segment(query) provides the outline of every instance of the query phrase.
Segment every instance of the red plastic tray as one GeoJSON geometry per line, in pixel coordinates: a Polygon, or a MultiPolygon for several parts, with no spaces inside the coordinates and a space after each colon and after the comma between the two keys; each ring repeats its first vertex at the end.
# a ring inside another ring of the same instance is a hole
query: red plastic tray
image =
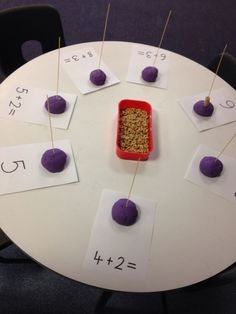
{"type": "Polygon", "coordinates": [[[147,160],[149,157],[149,155],[153,149],[153,144],[152,123],[152,108],[150,104],[144,101],[136,100],[124,99],[119,102],[118,113],[117,137],[116,142],[116,153],[119,157],[123,159],[134,160],[147,160]],[[128,108],[132,108],[144,110],[148,113],[149,121],[149,148],[148,152],[144,153],[138,153],[125,151],[120,148],[120,115],[122,110],[128,108]]]}

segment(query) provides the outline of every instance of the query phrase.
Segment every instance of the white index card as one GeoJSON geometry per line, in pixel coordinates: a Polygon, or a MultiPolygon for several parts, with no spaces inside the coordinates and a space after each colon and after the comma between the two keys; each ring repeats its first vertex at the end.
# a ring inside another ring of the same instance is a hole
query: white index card
{"type": "Polygon", "coordinates": [[[137,206],[139,213],[137,221],[132,226],[125,226],[117,224],[111,217],[111,210],[113,205],[118,199],[127,197],[122,193],[109,190],[103,190],[99,204],[97,214],[94,223],[87,253],[84,261],[83,266],[96,274],[102,273],[107,275],[111,281],[119,279],[137,282],[144,282],[146,278],[146,273],[148,266],[149,255],[152,238],[155,216],[156,202],[152,200],[146,199],[136,196],[132,196],[131,199],[137,206]]]}

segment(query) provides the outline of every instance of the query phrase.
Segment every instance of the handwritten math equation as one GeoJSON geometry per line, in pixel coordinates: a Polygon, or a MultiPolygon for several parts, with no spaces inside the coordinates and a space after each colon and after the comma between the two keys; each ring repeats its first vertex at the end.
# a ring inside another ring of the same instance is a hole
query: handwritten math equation
{"type": "Polygon", "coordinates": [[[147,59],[158,58],[163,61],[167,59],[167,55],[166,54],[162,52],[158,53],[157,49],[155,52],[150,50],[138,50],[137,52],[138,56],[142,56],[147,59]]]}
{"type": "Polygon", "coordinates": [[[18,86],[15,90],[16,94],[14,95],[12,99],[11,98],[8,104],[9,110],[8,115],[10,116],[14,116],[18,110],[20,110],[22,108],[23,102],[25,98],[25,97],[29,92],[29,90],[25,88],[19,87],[18,86]]]}
{"type": "Polygon", "coordinates": [[[99,265],[102,263],[109,267],[119,271],[128,270],[136,270],[137,268],[137,264],[132,261],[126,261],[125,257],[121,256],[119,256],[115,258],[110,256],[108,257],[104,257],[100,255],[98,251],[96,251],[93,260],[94,258],[94,261],[95,265],[99,265]]]}
{"type": "Polygon", "coordinates": [[[231,109],[235,108],[235,103],[231,100],[226,100],[225,103],[220,103],[219,105],[224,108],[227,109],[231,109]]]}
{"type": "Polygon", "coordinates": [[[2,172],[6,173],[7,174],[12,173],[18,170],[23,170],[21,169],[25,170],[26,169],[25,162],[24,160],[15,160],[17,161],[13,161],[8,163],[5,162],[1,162],[0,167],[2,172]]]}
{"type": "Polygon", "coordinates": [[[77,61],[88,59],[86,60],[93,58],[94,55],[93,54],[89,49],[88,51],[84,51],[79,54],[74,54],[70,57],[68,58],[64,58],[63,60],[65,64],[68,63],[79,62],[77,61]]]}

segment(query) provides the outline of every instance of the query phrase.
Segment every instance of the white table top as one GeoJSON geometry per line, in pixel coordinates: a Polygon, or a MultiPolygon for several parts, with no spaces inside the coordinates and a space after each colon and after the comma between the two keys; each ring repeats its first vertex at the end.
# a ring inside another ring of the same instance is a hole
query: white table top
{"type": "MultiPolygon", "coordinates": [[[[121,42],[105,42],[103,60],[121,81],[120,84],[86,95],[81,94],[66,74],[61,69],[60,91],[76,93],[79,97],[68,131],[54,129],[54,138],[59,139],[71,139],[80,182],[76,183],[0,196],[0,226],[15,243],[35,260],[58,273],[83,283],[114,290],[141,292],[158,291],[178,288],[198,282],[217,273],[233,263],[236,259],[236,215],[235,204],[215,194],[208,192],[184,179],[186,169],[198,145],[205,144],[217,150],[221,149],[235,131],[236,122],[203,132],[198,132],[176,101],[178,97],[199,93],[207,89],[212,78],[212,73],[202,66],[173,52],[170,56],[170,71],[168,89],[152,88],[126,82],[126,76],[132,44],[121,42]],[[147,276],[147,280],[142,286],[123,281],[112,282],[108,276],[100,275],[95,277],[81,268],[88,244],[101,193],[104,188],[127,193],[129,189],[134,167],[134,162],[119,159],[115,153],[117,106],[120,100],[125,98],[144,100],[150,103],[153,108],[155,150],[147,163],[142,163],[135,181],[134,194],[157,201],[157,210],[147,276]]],[[[0,86],[0,93],[4,93],[4,87],[16,82],[29,83],[33,86],[55,89],[55,71],[49,67],[53,64],[58,51],[53,51],[30,61],[7,78],[0,86]]],[[[9,120],[1,120],[0,129],[0,146],[6,146],[49,141],[49,128],[43,126],[9,120]]],[[[93,47],[99,53],[101,43],[84,43],[77,47],[93,47]]],[[[231,144],[226,153],[235,157],[236,146],[231,144]]],[[[227,86],[223,80],[217,78],[214,88],[227,86]]],[[[71,46],[62,49],[74,50],[77,46],[71,46]]]]}

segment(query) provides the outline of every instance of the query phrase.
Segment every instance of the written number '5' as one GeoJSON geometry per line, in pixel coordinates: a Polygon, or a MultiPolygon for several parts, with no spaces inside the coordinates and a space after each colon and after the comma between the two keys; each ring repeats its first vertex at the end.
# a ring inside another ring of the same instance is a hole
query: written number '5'
{"type": "Polygon", "coordinates": [[[1,170],[6,173],[10,173],[15,172],[19,167],[19,169],[23,167],[23,169],[26,169],[25,164],[23,160],[18,160],[20,161],[13,161],[12,164],[14,164],[10,167],[7,167],[7,170],[4,166],[4,162],[1,163],[1,170]]]}

